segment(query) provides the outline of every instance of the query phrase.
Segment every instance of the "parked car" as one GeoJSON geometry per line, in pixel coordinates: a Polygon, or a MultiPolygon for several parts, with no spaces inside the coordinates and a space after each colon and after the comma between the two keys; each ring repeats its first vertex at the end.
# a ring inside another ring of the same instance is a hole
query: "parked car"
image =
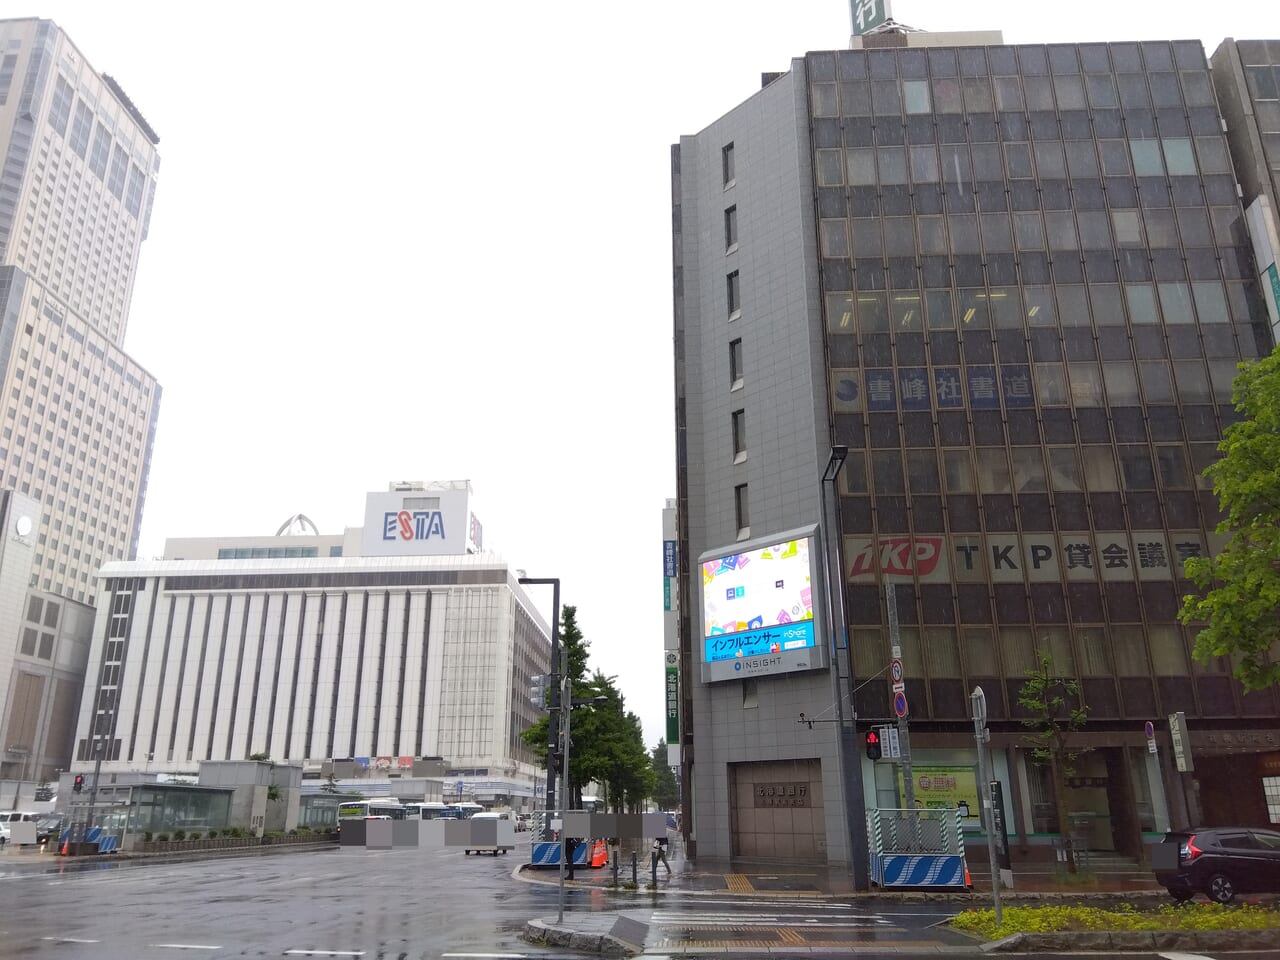
{"type": "Polygon", "coordinates": [[[0,846],[7,845],[10,839],[10,831],[7,822],[0,821],[0,846]]]}
{"type": "Polygon", "coordinates": [[[36,843],[56,842],[60,837],[65,821],[63,816],[54,815],[37,821],[36,843]]]}
{"type": "Polygon", "coordinates": [[[1203,893],[1214,901],[1225,904],[1241,893],[1280,893],[1280,831],[1239,827],[1216,827],[1166,833],[1161,843],[1152,847],[1152,863],[1156,878],[1177,902],[1189,900],[1197,893],[1203,893]]]}

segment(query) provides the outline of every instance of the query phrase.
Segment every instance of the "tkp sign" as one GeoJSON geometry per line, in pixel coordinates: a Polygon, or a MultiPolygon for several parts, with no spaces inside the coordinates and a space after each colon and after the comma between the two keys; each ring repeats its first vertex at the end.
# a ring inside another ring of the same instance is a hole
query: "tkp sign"
{"type": "Polygon", "coordinates": [[[905,577],[917,576],[926,577],[933,573],[941,559],[944,541],[942,537],[902,537],[882,537],[877,540],[867,541],[863,547],[849,558],[849,578],[855,578],[873,575],[878,571],[885,575],[905,577]]]}

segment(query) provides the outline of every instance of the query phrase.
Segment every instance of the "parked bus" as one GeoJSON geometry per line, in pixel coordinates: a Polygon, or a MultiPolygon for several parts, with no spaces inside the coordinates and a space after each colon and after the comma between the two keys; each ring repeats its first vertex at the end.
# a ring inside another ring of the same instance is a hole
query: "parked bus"
{"type": "Polygon", "coordinates": [[[407,818],[412,819],[430,820],[452,818],[447,805],[440,802],[412,802],[404,805],[407,818]]]}
{"type": "Polygon", "coordinates": [[[446,818],[457,819],[469,819],[485,809],[481,804],[470,802],[460,802],[446,805],[446,811],[443,816],[446,818]]]}
{"type": "Polygon", "coordinates": [[[406,807],[395,799],[381,799],[355,800],[345,800],[340,803],[338,809],[338,821],[356,819],[381,819],[404,820],[407,815],[406,807]]]}

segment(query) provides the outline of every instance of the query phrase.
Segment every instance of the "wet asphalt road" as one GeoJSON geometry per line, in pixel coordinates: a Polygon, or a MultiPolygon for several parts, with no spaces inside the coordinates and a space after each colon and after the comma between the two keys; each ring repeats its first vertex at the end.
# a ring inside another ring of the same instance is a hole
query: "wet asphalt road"
{"type": "Polygon", "coordinates": [[[458,849],[382,852],[338,849],[173,863],[133,862],[84,865],[42,857],[40,866],[0,858],[0,958],[158,958],[304,955],[290,951],[392,958],[437,958],[452,953],[509,953],[530,956],[554,956],[517,940],[526,919],[555,910],[556,890],[512,880],[516,857],[467,857],[458,849]]]}

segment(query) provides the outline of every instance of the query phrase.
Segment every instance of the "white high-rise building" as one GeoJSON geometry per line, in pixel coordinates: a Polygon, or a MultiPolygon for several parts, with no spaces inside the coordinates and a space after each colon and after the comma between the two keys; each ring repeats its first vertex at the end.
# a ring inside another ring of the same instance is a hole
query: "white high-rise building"
{"type": "Polygon", "coordinates": [[[155,379],[123,350],[139,254],[154,196],[158,137],[114,78],[96,71],[64,32],[50,20],[0,19],[0,398],[0,489],[13,492],[13,504],[31,506],[5,526],[5,536],[24,545],[0,555],[27,566],[21,571],[3,571],[0,584],[21,584],[22,595],[0,596],[0,775],[33,780],[70,763],[71,731],[83,679],[96,571],[106,562],[135,556],[161,391],[155,379]]]}

